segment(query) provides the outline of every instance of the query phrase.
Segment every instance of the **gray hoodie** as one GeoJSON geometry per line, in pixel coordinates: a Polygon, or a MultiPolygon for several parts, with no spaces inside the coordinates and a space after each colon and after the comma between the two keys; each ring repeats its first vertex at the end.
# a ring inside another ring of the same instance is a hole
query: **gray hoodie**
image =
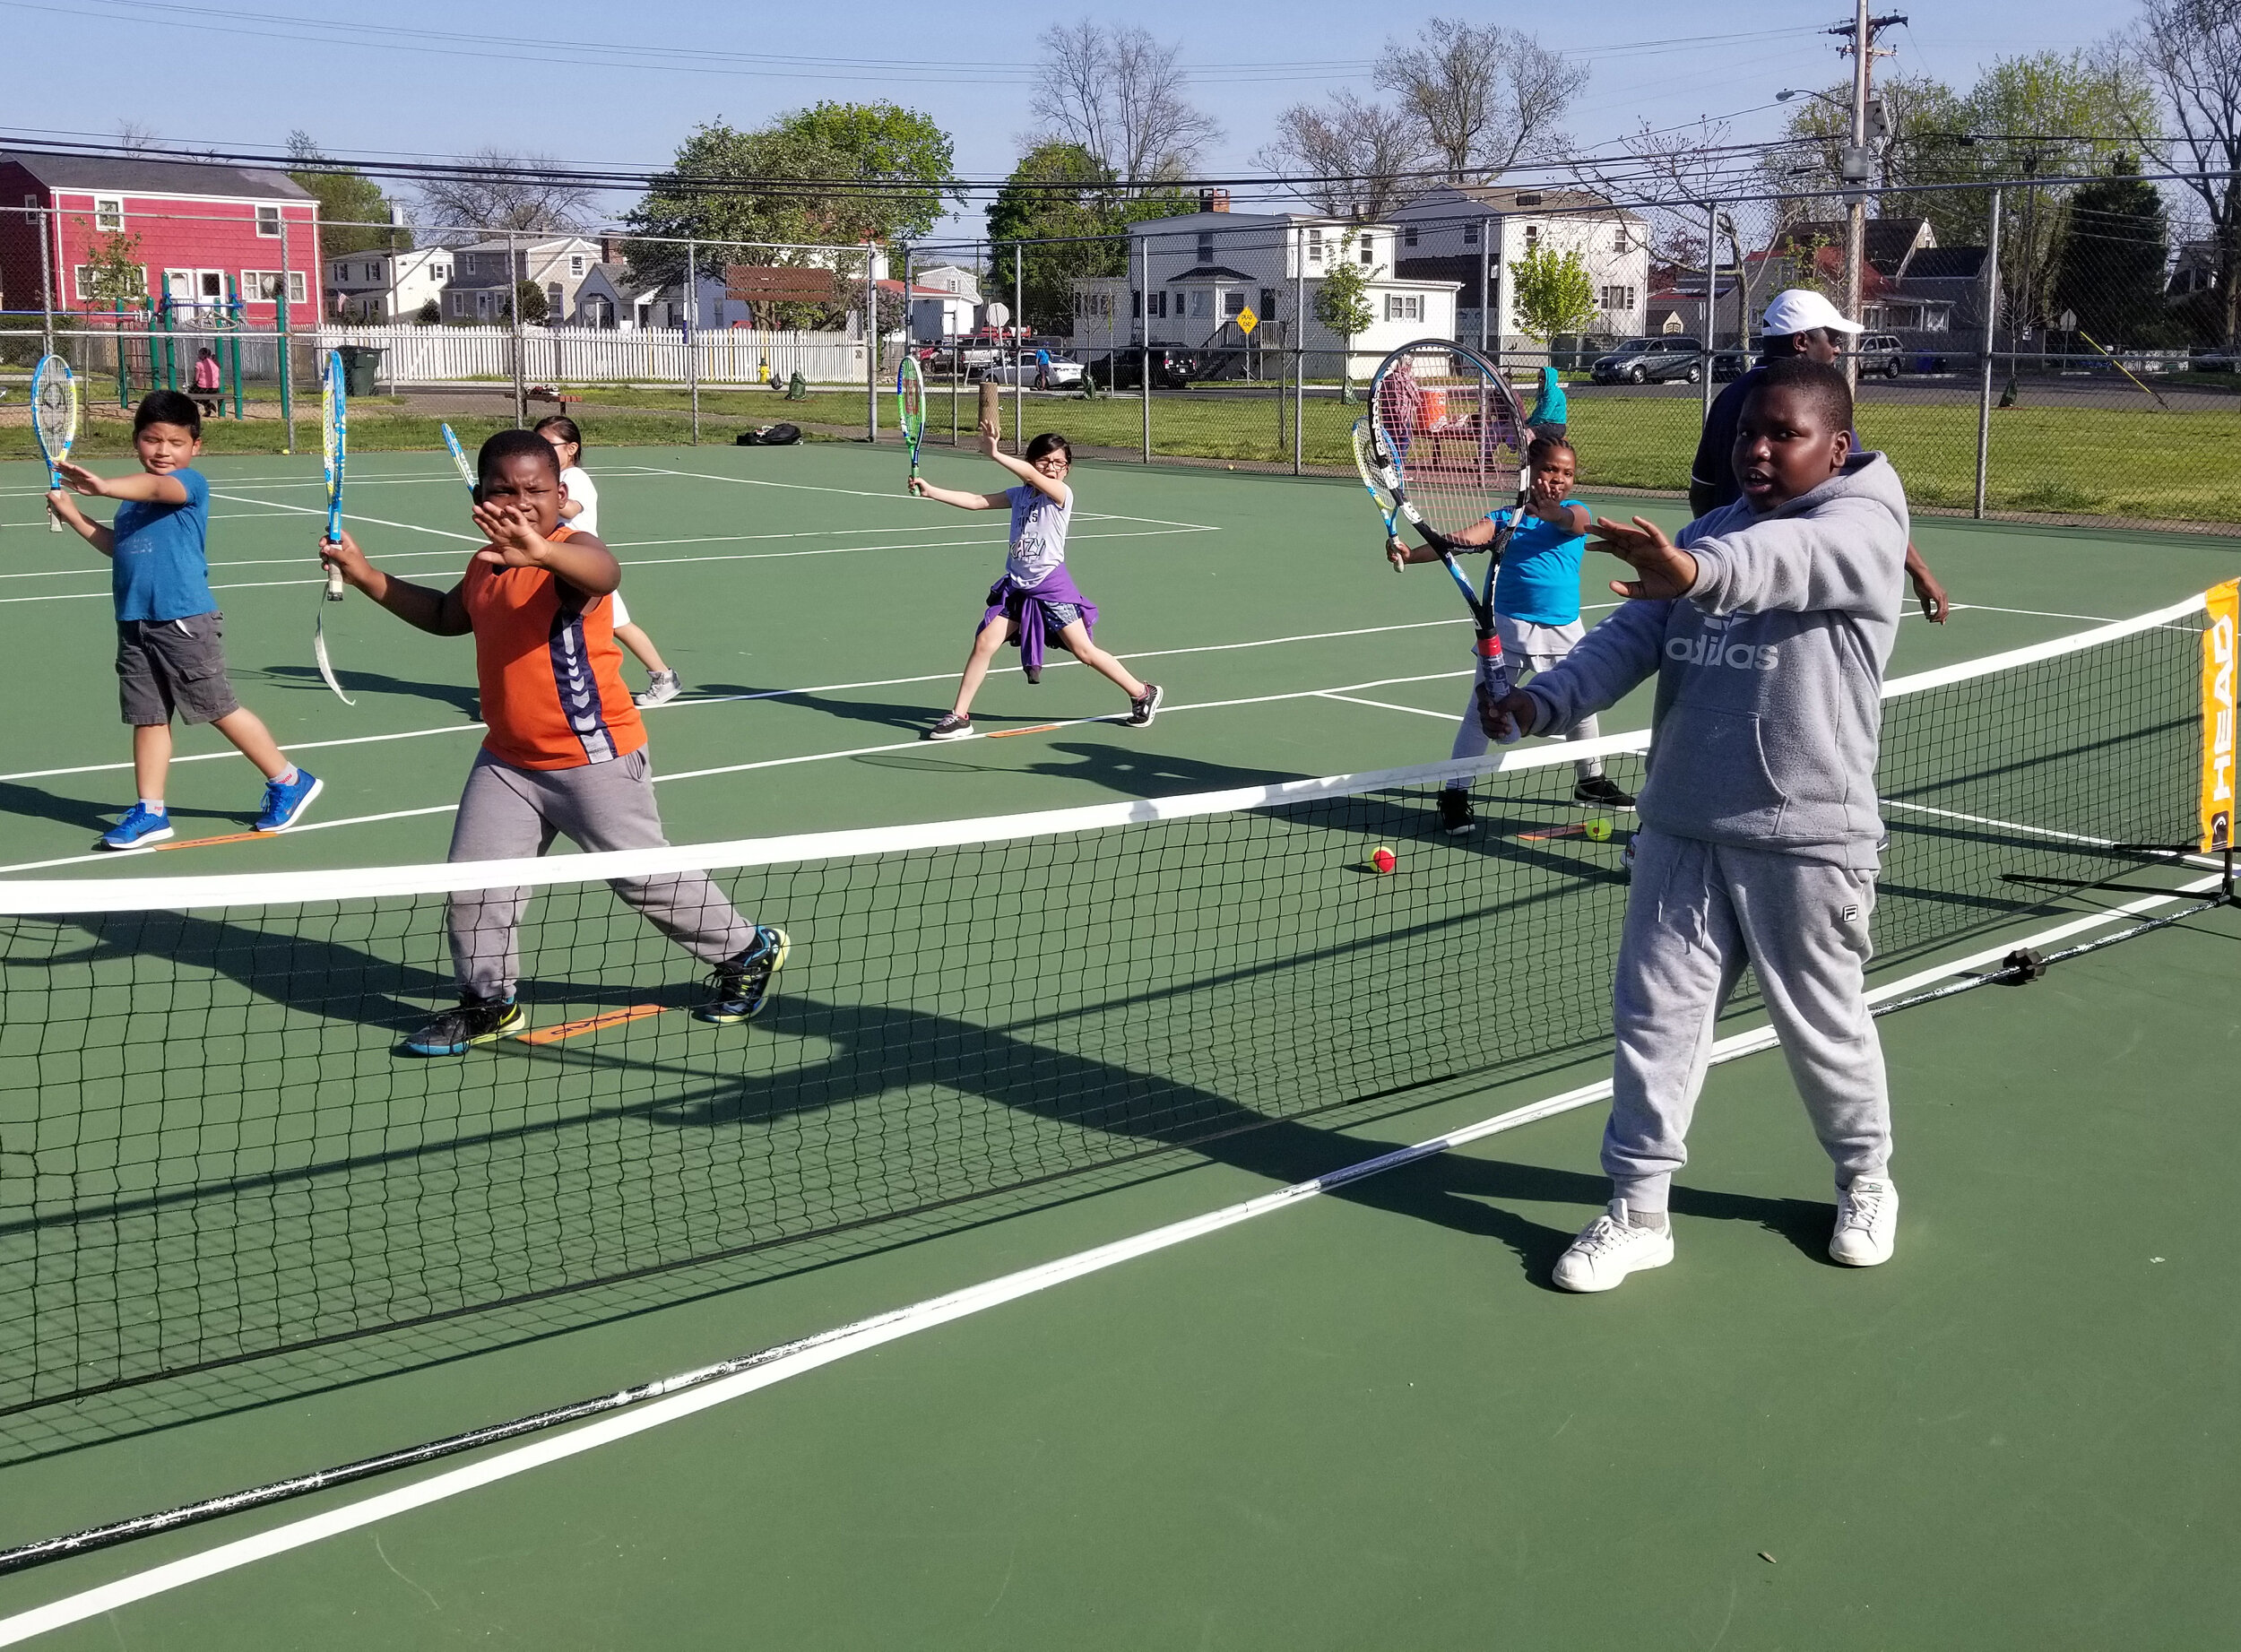
{"type": "Polygon", "coordinates": [[[1647,781],[1638,804],[1643,824],[1671,835],[1781,852],[1858,869],[1874,869],[1883,833],[1874,786],[1883,674],[1902,611],[1909,515],[1900,480],[1882,454],[1858,452],[1826,483],[1761,516],[1740,499],[1690,523],[1676,541],[1696,557],[1699,575],[1686,599],[1629,601],[1594,627],[1566,659],[1525,688],[1541,710],[1531,732],[1564,728],[1612,705],[1654,671],[1658,674],[1647,781]]]}

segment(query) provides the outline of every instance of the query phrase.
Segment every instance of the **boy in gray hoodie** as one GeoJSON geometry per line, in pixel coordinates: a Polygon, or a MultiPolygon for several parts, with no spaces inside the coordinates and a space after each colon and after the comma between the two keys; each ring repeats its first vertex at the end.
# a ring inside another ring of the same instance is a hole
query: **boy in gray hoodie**
{"type": "Polygon", "coordinates": [[[1666,1198],[1708,1064],[1717,1018],[1746,964],[1754,964],[1769,1013],[1816,1132],[1836,1166],[1839,1216],[1829,1253],[1849,1266],[1874,1266],[1892,1254],[1898,1199],[1888,1172],[1891,1131],[1883,1060],[1863,987],[1882,830],[1874,785],[1883,675],[1902,611],[1909,515],[1900,482],[1884,455],[1850,450],[1851,394],[1836,369],[1801,359],[1774,363],[1743,407],[1734,453],[1743,497],[1688,525],[1674,543],[1640,517],[1631,527],[1598,521],[1591,531],[1637,575],[1611,587],[1631,600],[1596,627],[1564,662],[1482,713],[1496,738],[1568,728],[1657,674],[1651,748],[1614,988],[1615,1053],[1613,1103],[1601,1156],[1614,1198],[1557,1263],[1554,1283],[1568,1291],[1599,1292],[1674,1257],[1666,1198]]]}

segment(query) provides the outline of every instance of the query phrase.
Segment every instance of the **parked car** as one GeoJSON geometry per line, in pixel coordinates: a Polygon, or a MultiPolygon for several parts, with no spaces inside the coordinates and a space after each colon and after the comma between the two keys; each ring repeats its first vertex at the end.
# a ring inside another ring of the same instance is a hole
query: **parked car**
{"type": "Polygon", "coordinates": [[[1741,377],[1755,361],[1755,353],[1733,348],[1717,351],[1712,359],[1712,376],[1715,382],[1728,382],[1741,377]]]}
{"type": "MultiPolygon", "coordinates": [[[[1146,352],[1140,348],[1119,350],[1095,361],[1089,368],[1090,376],[1099,387],[1109,390],[1141,389],[1146,352]]],[[[1151,384],[1156,389],[1183,389],[1201,375],[1201,363],[1192,352],[1155,347],[1149,351],[1151,384]]]]}
{"type": "Polygon", "coordinates": [[[1906,347],[1897,336],[1887,333],[1862,333],[1857,339],[1852,352],[1858,358],[1858,374],[1863,376],[1877,375],[1894,380],[1899,376],[1906,359],[1906,347]]]}
{"type": "Polygon", "coordinates": [[[1006,352],[1001,359],[973,371],[974,382],[992,382],[1007,385],[1018,384],[1039,390],[1078,388],[1086,376],[1082,363],[1039,346],[1018,353],[1006,352]]]}
{"type": "Polygon", "coordinates": [[[1704,369],[1701,348],[1695,341],[1665,336],[1648,336],[1627,340],[1593,363],[1590,375],[1597,384],[1662,382],[1674,379],[1699,382],[1704,369]]]}

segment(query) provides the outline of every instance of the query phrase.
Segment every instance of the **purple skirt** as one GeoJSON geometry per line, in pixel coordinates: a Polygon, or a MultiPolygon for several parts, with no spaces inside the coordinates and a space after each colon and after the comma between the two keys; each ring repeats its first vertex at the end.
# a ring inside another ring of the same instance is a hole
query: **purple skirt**
{"type": "Polygon", "coordinates": [[[1022,586],[1008,574],[988,591],[987,606],[975,633],[1002,617],[1017,625],[1017,634],[1009,641],[1021,651],[1023,670],[1032,682],[1039,679],[1046,645],[1062,645],[1063,622],[1050,611],[1053,605],[1069,605],[1078,610],[1085,630],[1094,635],[1098,609],[1076,586],[1062,564],[1033,586],[1022,586]]]}

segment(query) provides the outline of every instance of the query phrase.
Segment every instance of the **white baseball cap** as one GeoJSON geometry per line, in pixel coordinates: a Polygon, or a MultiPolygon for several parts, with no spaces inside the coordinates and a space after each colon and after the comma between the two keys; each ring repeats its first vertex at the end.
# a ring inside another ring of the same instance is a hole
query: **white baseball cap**
{"type": "Polygon", "coordinates": [[[1823,295],[1812,290],[1792,289],[1778,292],[1768,304],[1763,316],[1762,334],[1769,336],[1788,336],[1821,328],[1852,335],[1863,332],[1863,325],[1847,319],[1823,295]]]}

